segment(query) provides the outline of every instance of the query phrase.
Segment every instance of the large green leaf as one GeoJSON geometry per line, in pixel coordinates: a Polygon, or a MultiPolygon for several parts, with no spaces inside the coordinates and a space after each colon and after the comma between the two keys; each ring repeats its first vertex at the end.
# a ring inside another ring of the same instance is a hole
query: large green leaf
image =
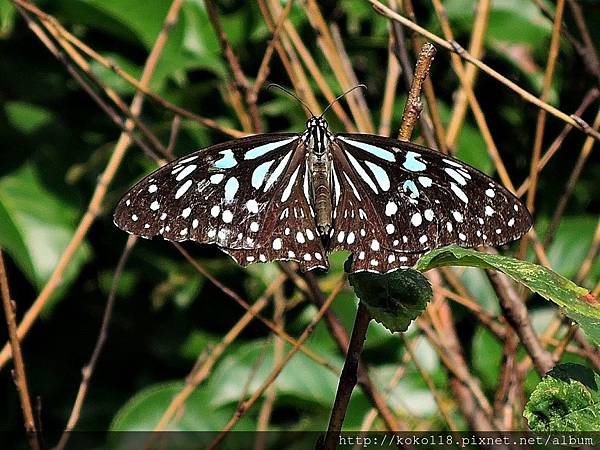
{"type": "Polygon", "coordinates": [[[565,314],[580,324],[580,325],[596,344],[600,345],[600,302],[586,289],[579,286],[558,274],[542,266],[508,257],[478,252],[472,249],[467,249],[455,246],[448,246],[433,251],[423,256],[417,264],[417,270],[424,271],[439,267],[454,265],[476,267],[496,270],[504,273],[517,282],[522,284],[543,297],[552,301],[562,308],[565,314]]]}
{"type": "MultiPolygon", "coordinates": [[[[26,165],[18,170],[0,179],[0,244],[5,248],[28,279],[39,289],[45,284],[75,231],[77,215],[76,211],[47,190],[41,182],[38,174],[32,165],[26,165]]],[[[68,286],[78,273],[90,254],[88,247],[84,243],[76,253],[62,279],[62,287],[68,286]]]]}
{"type": "Polygon", "coordinates": [[[413,320],[421,314],[432,295],[432,290],[430,284],[424,276],[413,270],[400,270],[385,274],[380,274],[365,272],[353,273],[349,275],[349,282],[354,288],[357,296],[365,305],[374,319],[382,324],[392,332],[405,331],[413,320]]]}
{"type": "Polygon", "coordinates": [[[530,428],[534,431],[568,432],[577,431],[600,431],[600,375],[589,368],[581,365],[568,363],[557,366],[544,377],[532,394],[524,410],[524,416],[527,420],[530,428]]]}

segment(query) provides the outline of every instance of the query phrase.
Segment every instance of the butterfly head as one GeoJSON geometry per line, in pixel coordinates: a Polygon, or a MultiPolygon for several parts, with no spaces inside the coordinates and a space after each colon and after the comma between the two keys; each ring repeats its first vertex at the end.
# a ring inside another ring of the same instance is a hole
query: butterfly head
{"type": "Polygon", "coordinates": [[[309,130],[317,128],[321,128],[325,130],[329,129],[328,128],[328,124],[326,120],[322,117],[320,116],[313,116],[307,120],[306,125],[307,129],[309,130]]]}

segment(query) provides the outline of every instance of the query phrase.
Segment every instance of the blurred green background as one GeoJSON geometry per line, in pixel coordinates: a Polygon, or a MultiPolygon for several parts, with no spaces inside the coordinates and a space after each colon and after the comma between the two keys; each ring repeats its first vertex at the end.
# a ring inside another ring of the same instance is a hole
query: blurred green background
{"type": "MultiPolygon", "coordinates": [[[[118,138],[119,130],[39,42],[7,0],[0,0],[0,244],[6,250],[11,289],[21,314],[25,312],[47,280],[80,219],[118,138]]],[[[179,389],[198,354],[219,341],[244,311],[191,268],[170,244],[159,240],[138,242],[122,276],[107,344],[91,383],[78,430],[149,429],[164,410],[165,400],[179,389]]],[[[64,428],[81,378],[81,368],[89,358],[97,336],[112,277],[127,236],[112,224],[111,212],[117,200],[135,181],[156,167],[135,145],[130,149],[103,203],[103,208],[47,308],[23,342],[31,395],[39,396],[44,430],[64,428]]],[[[171,102],[233,128],[241,128],[226,96],[228,71],[202,0],[186,0],[154,75],[151,89],[171,102]]],[[[36,3],[86,43],[138,78],[170,4],[160,0],[55,0],[36,3]]],[[[180,428],[218,430],[232,416],[249,376],[256,371],[248,388],[251,393],[271,367],[273,339],[264,326],[254,322],[226,352],[209,378],[191,398],[180,428]]],[[[529,0],[495,0],[485,43],[485,62],[533,93],[540,93],[552,25],[529,0]]],[[[365,97],[377,123],[386,77],[388,29],[386,20],[374,12],[366,1],[319,1],[324,17],[337,24],[358,79],[369,87],[365,97]]],[[[280,376],[272,428],[325,429],[338,382],[330,372],[298,353],[280,376]]],[[[487,76],[480,75],[475,89],[511,177],[520,183],[528,174],[538,110],[487,76]]],[[[591,242],[600,209],[600,158],[595,150],[586,164],[548,254],[555,270],[568,278],[575,276],[591,242]]],[[[223,25],[247,75],[255,76],[270,36],[258,7],[253,2],[217,1],[223,25]]],[[[480,377],[485,391],[493,394],[501,358],[501,345],[461,307],[453,304],[457,327],[474,374],[480,377]]],[[[274,265],[259,265],[243,270],[214,248],[186,244],[186,248],[231,289],[253,302],[278,272],[274,265]]],[[[537,230],[543,234],[585,139],[581,132],[573,131],[541,175],[535,213],[537,230]]],[[[390,400],[409,424],[420,429],[441,429],[445,426],[426,384],[411,364],[390,400]]],[[[563,40],[549,102],[568,113],[575,111],[587,91],[599,81],[587,72],[571,46],[563,40]]],[[[375,381],[388,381],[403,355],[402,340],[372,323],[366,345],[365,358],[372,366],[375,381]]],[[[259,107],[267,131],[301,131],[306,118],[300,105],[278,92],[259,92],[259,107]]],[[[458,157],[493,175],[494,168],[470,113],[458,143],[458,157]]],[[[21,430],[22,418],[8,363],[0,372],[0,430],[21,430]]],[[[457,84],[447,52],[438,52],[431,74],[444,118],[448,118],[457,84]]],[[[228,139],[221,134],[184,119],[175,150],[177,156],[228,139]]],[[[299,0],[290,15],[335,94],[341,91],[320,50],[299,0]]],[[[444,1],[457,40],[467,46],[472,26],[473,0],[444,1]]],[[[168,142],[173,114],[146,100],[142,118],[164,142],[168,142]]],[[[473,269],[462,274],[472,295],[491,311],[498,311],[497,301],[485,277],[473,269]]],[[[446,371],[425,339],[418,346],[419,358],[442,392],[448,392],[446,371]]],[[[340,368],[343,360],[324,326],[320,325],[307,344],[340,368]]],[[[286,313],[286,327],[292,337],[300,334],[316,310],[302,301],[286,313]]],[[[370,406],[361,391],[356,391],[348,413],[345,427],[357,429],[370,406]]],[[[92,61],[94,73],[128,100],[134,94],[133,87],[92,61]]],[[[334,309],[350,328],[356,307],[355,296],[347,290],[336,300],[334,309]]],[[[534,299],[529,307],[537,330],[548,324],[555,311],[551,305],[534,299]]],[[[418,22],[439,35],[442,31],[428,1],[416,1],[418,22]]],[[[595,43],[600,35],[600,2],[581,1],[595,43]]],[[[268,81],[291,86],[281,62],[274,54],[268,81]]],[[[564,124],[549,116],[544,150],[564,124]]],[[[332,272],[322,277],[324,285],[342,271],[344,255],[334,256],[332,272]]],[[[394,126],[398,127],[405,97],[401,86],[394,107],[394,126]]],[[[254,429],[258,408],[252,409],[236,429],[254,429]]],[[[582,284],[590,289],[597,283],[600,267],[598,262],[582,284]]],[[[582,117],[592,124],[598,104],[594,104],[582,117]]],[[[330,128],[341,131],[341,124],[331,115],[330,128]]],[[[6,342],[5,327],[0,327],[1,343],[6,342]]],[[[569,13],[565,24],[574,29],[569,13]]]]}

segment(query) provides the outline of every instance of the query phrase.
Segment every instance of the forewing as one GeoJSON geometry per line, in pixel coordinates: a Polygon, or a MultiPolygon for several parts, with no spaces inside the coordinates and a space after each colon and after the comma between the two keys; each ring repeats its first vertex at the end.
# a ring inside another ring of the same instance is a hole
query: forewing
{"type": "Polygon", "coordinates": [[[303,189],[305,171],[303,142],[298,134],[269,134],[240,139],[217,145],[181,158],[162,167],[139,182],[121,199],[115,211],[114,222],[120,229],[146,238],[161,236],[165,239],[175,241],[191,240],[220,246],[244,265],[253,262],[264,262],[279,259],[297,259],[308,268],[327,266],[322,243],[314,237],[314,220],[303,189]],[[298,239],[297,232],[313,235],[312,239],[298,239]],[[322,262],[311,265],[316,254],[320,254],[322,262]],[[303,260],[306,253],[312,256],[310,261],[303,260]]]}
{"type": "Polygon", "coordinates": [[[357,134],[337,134],[332,147],[334,166],[336,190],[334,229],[332,237],[332,249],[351,250],[354,254],[355,270],[369,270],[383,272],[414,264],[422,253],[444,245],[455,244],[468,247],[501,245],[521,237],[531,226],[531,216],[518,199],[506,189],[478,170],[460,161],[424,147],[383,137],[357,134]]]}

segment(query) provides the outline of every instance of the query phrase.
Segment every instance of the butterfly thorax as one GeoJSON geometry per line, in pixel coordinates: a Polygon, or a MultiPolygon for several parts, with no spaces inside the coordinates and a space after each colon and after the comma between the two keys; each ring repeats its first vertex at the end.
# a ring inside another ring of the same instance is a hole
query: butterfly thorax
{"type": "Polygon", "coordinates": [[[318,231],[322,238],[327,238],[331,229],[333,217],[332,194],[331,176],[332,172],[332,161],[329,149],[332,137],[328,129],[327,122],[322,117],[313,117],[307,121],[307,130],[304,135],[307,151],[306,157],[309,176],[310,194],[312,198],[315,211],[317,232],[318,231]]]}

